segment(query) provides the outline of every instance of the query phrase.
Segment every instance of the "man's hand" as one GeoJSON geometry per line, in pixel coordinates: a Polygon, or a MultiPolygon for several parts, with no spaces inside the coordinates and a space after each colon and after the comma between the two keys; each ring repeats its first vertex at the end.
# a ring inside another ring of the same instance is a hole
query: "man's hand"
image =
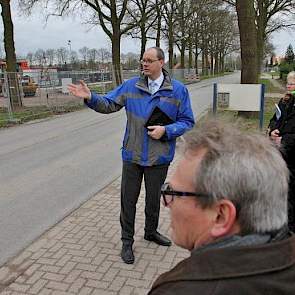
{"type": "Polygon", "coordinates": [[[88,99],[88,101],[91,97],[91,93],[89,89],[85,83],[85,82],[81,80],[80,82],[79,80],[79,84],[75,85],[76,84],[69,84],[68,87],[69,92],[76,96],[81,98],[84,99],[88,99]]]}
{"type": "Polygon", "coordinates": [[[148,135],[154,139],[158,140],[159,139],[165,134],[165,127],[163,126],[156,125],[158,126],[149,126],[147,127],[149,131],[148,130],[148,135]]]}

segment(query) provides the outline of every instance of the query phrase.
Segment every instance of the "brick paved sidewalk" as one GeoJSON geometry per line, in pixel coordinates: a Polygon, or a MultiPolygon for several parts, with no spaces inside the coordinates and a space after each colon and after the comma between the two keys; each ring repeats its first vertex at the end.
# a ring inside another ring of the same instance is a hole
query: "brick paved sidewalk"
{"type": "MultiPolygon", "coordinates": [[[[121,246],[119,217],[120,209],[120,179],[117,179],[71,214],[44,234],[16,257],[0,268],[0,295],[33,294],[47,295],[76,294],[97,294],[101,295],[110,294],[142,295],[146,294],[156,277],[160,274],[170,269],[178,262],[188,256],[188,252],[174,245],[168,248],[144,240],[144,198],[143,189],[139,198],[137,206],[134,252],[135,256],[135,263],[131,265],[124,264],[121,260],[120,255],[121,246]]],[[[168,231],[169,225],[169,210],[161,207],[159,229],[161,233],[169,235],[168,231]]],[[[169,173],[174,169],[172,164],[169,173]]]]}

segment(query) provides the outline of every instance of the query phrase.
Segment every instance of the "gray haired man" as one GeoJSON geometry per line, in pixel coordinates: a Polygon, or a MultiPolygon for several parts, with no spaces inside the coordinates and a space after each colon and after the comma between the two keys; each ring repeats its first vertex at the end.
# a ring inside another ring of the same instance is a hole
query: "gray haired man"
{"type": "Polygon", "coordinates": [[[162,190],[163,204],[170,209],[172,236],[172,240],[178,245],[191,251],[190,257],[180,262],[175,268],[159,277],[154,284],[149,294],[154,295],[229,294],[249,295],[258,294],[295,294],[295,237],[288,230],[287,221],[288,169],[279,152],[268,139],[259,135],[245,134],[233,128],[216,121],[209,121],[202,127],[192,130],[186,139],[186,149],[170,182],[163,185],[162,190]]]}

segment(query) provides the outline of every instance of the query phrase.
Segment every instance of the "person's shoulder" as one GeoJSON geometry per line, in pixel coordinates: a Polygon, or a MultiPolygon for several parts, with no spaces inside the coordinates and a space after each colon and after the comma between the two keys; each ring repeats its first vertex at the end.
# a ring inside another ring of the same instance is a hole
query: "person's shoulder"
{"type": "Polygon", "coordinates": [[[129,79],[124,80],[123,83],[127,85],[134,85],[139,81],[140,77],[138,76],[134,77],[133,77],[129,79]]]}
{"type": "Polygon", "coordinates": [[[134,88],[139,79],[139,77],[134,77],[132,78],[121,81],[123,82],[114,89],[117,91],[126,91],[128,89],[134,88]]]}
{"type": "Polygon", "coordinates": [[[171,79],[171,82],[173,86],[174,88],[174,86],[180,89],[186,89],[186,86],[180,81],[175,79],[171,79]]]}
{"type": "Polygon", "coordinates": [[[186,86],[180,81],[175,79],[172,79],[171,81],[173,89],[173,92],[180,97],[186,97],[188,94],[188,90],[186,86]]]}

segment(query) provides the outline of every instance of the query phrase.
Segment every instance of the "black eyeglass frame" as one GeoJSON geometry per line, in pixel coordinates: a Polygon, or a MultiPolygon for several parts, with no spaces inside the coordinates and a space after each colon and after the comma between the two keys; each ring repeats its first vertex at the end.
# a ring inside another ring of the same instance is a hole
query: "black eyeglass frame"
{"type": "Polygon", "coordinates": [[[143,66],[144,63],[149,64],[151,64],[155,62],[160,60],[161,59],[157,59],[153,60],[149,59],[147,60],[140,60],[140,64],[142,64],[143,66]]]}
{"type": "Polygon", "coordinates": [[[210,197],[210,194],[201,193],[193,192],[176,191],[171,189],[169,183],[164,183],[161,188],[161,195],[163,199],[164,205],[167,206],[174,201],[174,196],[183,197],[193,197],[191,196],[200,197],[210,197]],[[166,198],[166,195],[168,195],[172,196],[171,200],[168,202],[166,198]]]}

